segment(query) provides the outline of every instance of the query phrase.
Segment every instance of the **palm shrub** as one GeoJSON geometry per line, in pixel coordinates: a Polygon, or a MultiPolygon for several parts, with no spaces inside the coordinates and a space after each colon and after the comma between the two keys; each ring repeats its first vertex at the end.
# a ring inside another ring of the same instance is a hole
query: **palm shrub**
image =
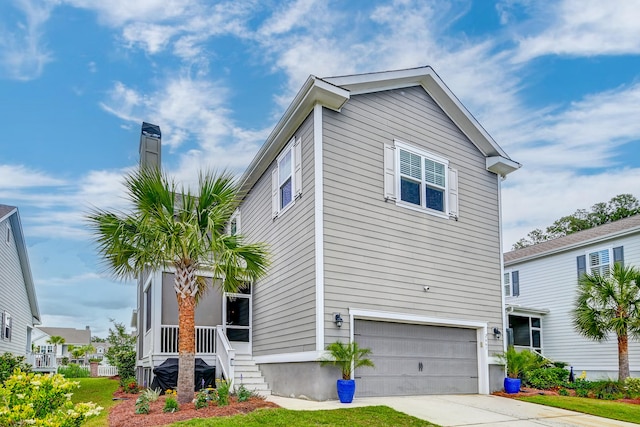
{"type": "Polygon", "coordinates": [[[501,364],[506,365],[507,375],[510,378],[518,378],[523,379],[527,373],[541,367],[545,362],[535,353],[525,350],[518,351],[513,346],[509,346],[506,352],[495,356],[500,360],[501,364]]]}
{"type": "Polygon", "coordinates": [[[347,344],[337,341],[328,345],[327,349],[329,356],[321,360],[321,366],[330,365],[336,366],[341,369],[342,379],[347,380],[351,379],[352,369],[356,369],[360,367],[374,367],[374,363],[367,357],[371,354],[371,350],[366,348],[360,348],[355,341],[347,344]]]}
{"type": "Polygon", "coordinates": [[[178,399],[180,403],[192,402],[193,395],[195,356],[195,308],[210,285],[197,271],[209,271],[216,278],[213,282],[226,292],[234,292],[265,275],[268,267],[267,248],[262,243],[246,244],[241,235],[227,233],[227,225],[240,200],[240,188],[235,178],[226,172],[219,175],[208,173],[201,174],[195,192],[178,186],[157,168],[143,167],[125,178],[125,185],[132,208],[131,212],[112,212],[95,208],[87,217],[100,253],[111,272],[120,279],[135,278],[148,269],[175,269],[174,282],[178,306],[179,337],[178,399]]]}

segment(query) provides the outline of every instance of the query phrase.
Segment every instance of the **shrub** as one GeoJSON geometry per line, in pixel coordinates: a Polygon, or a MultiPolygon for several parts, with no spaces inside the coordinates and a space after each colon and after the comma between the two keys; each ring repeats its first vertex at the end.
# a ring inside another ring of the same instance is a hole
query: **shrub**
{"type": "Polygon", "coordinates": [[[568,379],[570,373],[566,369],[557,367],[553,367],[549,368],[538,368],[524,373],[524,382],[531,387],[539,389],[549,389],[563,385],[568,379]]]}
{"type": "Polygon", "coordinates": [[[161,393],[161,389],[157,388],[154,390],[150,388],[146,388],[142,393],[142,397],[143,395],[149,402],[153,402],[157,401],[161,393]]]}
{"type": "Polygon", "coordinates": [[[229,392],[230,384],[224,380],[220,379],[216,379],[217,397],[217,402],[218,406],[227,406],[229,403],[229,392]]]}
{"type": "Polygon", "coordinates": [[[135,394],[139,392],[140,388],[135,377],[129,377],[127,378],[121,378],[120,380],[120,384],[122,387],[124,392],[126,393],[135,394]]]}
{"type": "Polygon", "coordinates": [[[150,412],[150,408],[149,399],[146,394],[142,393],[136,400],[135,405],[135,413],[138,414],[147,414],[150,412]]]}
{"type": "Polygon", "coordinates": [[[62,366],[58,367],[58,373],[62,375],[66,378],[85,378],[91,376],[88,370],[84,368],[77,364],[72,364],[66,366],[62,366]]]}
{"type": "Polygon", "coordinates": [[[507,372],[507,376],[511,378],[523,378],[526,374],[528,372],[541,367],[546,363],[538,354],[525,350],[518,351],[513,346],[509,346],[506,353],[495,355],[500,360],[501,364],[506,365],[507,372]]]}
{"type": "Polygon", "coordinates": [[[75,404],[71,401],[72,391],[79,387],[79,383],[69,381],[59,374],[49,375],[22,372],[19,368],[0,387],[0,426],[21,426],[26,425],[68,427],[79,427],[86,418],[99,414],[102,409],[89,401],[75,404]]]}
{"type": "Polygon", "coordinates": [[[179,406],[177,400],[173,397],[167,397],[165,403],[165,405],[163,409],[163,412],[175,412],[179,410],[179,406]]]}
{"type": "Polygon", "coordinates": [[[614,400],[619,399],[625,397],[625,391],[624,384],[618,381],[612,380],[602,380],[600,381],[595,381],[591,382],[590,387],[590,394],[594,397],[599,399],[610,400],[614,400]]]}
{"type": "Polygon", "coordinates": [[[26,362],[26,358],[23,356],[16,356],[9,352],[5,352],[4,354],[0,356],[0,384],[1,384],[12,375],[15,369],[20,369],[22,372],[27,373],[31,371],[31,366],[26,362]]]}
{"type": "Polygon", "coordinates": [[[640,396],[640,378],[636,378],[630,377],[625,380],[624,386],[630,398],[636,398],[640,396]]]}
{"type": "Polygon", "coordinates": [[[574,381],[576,382],[567,385],[567,387],[570,387],[574,389],[577,397],[589,397],[591,386],[591,382],[580,377],[574,381]]]}
{"type": "Polygon", "coordinates": [[[561,396],[568,396],[570,395],[569,391],[565,388],[561,388],[558,390],[558,394],[561,396]]]}
{"type": "Polygon", "coordinates": [[[244,402],[248,400],[253,394],[253,392],[247,389],[246,388],[242,383],[239,388],[238,388],[236,392],[237,398],[239,402],[244,402]]]}
{"type": "Polygon", "coordinates": [[[196,397],[194,401],[195,410],[204,408],[208,406],[209,394],[207,390],[205,389],[201,389],[196,395],[196,397]]]}
{"type": "Polygon", "coordinates": [[[169,396],[173,397],[177,397],[177,390],[167,389],[165,392],[166,395],[169,396]]]}
{"type": "Polygon", "coordinates": [[[109,335],[106,340],[111,344],[105,355],[110,364],[116,367],[121,378],[129,378],[135,376],[136,360],[136,355],[135,346],[136,340],[135,336],[128,334],[125,327],[122,323],[113,322],[114,328],[109,328],[109,335]]]}

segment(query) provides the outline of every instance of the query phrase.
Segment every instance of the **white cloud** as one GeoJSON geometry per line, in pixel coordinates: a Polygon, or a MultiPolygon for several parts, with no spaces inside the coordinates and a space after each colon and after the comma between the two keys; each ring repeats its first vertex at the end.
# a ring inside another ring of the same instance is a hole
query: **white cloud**
{"type": "Polygon", "coordinates": [[[45,65],[54,59],[43,41],[43,26],[47,22],[54,7],[57,2],[56,0],[17,0],[15,3],[18,9],[24,16],[25,20],[15,23],[16,28],[0,30],[0,68],[6,76],[13,79],[26,81],[38,78],[41,74],[45,65]]]}
{"type": "Polygon", "coordinates": [[[0,164],[0,190],[7,189],[15,189],[37,187],[63,186],[67,181],[53,177],[44,172],[31,169],[23,165],[0,164]]]}
{"type": "Polygon", "coordinates": [[[537,34],[523,36],[519,42],[519,53],[514,57],[514,61],[527,61],[538,56],[549,55],[560,55],[583,56],[632,54],[640,54],[640,26],[637,21],[640,8],[640,0],[565,0],[560,2],[540,4],[535,19],[541,24],[537,34]]]}

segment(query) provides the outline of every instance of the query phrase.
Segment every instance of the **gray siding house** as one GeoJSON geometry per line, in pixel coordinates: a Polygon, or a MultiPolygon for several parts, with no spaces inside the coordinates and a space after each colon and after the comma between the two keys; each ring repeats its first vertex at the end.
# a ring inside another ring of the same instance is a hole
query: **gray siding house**
{"type": "MultiPolygon", "coordinates": [[[[269,244],[272,264],[267,276],[240,294],[210,293],[197,310],[197,356],[216,366],[218,373],[245,383],[258,376],[273,394],[323,400],[336,398],[335,383],[339,371],[319,365],[328,343],[353,341],[372,349],[375,369],[356,370],[357,396],[378,396],[453,393],[487,393],[500,388],[505,372],[493,356],[504,350],[504,324],[500,206],[500,181],[519,167],[478,123],[429,66],[413,69],[328,78],[309,77],[241,178],[244,196],[228,230],[269,244]]],[[[137,321],[141,377],[149,382],[151,367],[176,351],[173,336],[178,317],[169,272],[151,272],[140,279],[137,321]]],[[[142,132],[141,161],[157,144],[142,132]]]]}
{"type": "Polygon", "coordinates": [[[7,352],[20,356],[26,356],[31,363],[32,333],[34,326],[40,324],[40,315],[24,237],[18,210],[15,206],[0,205],[0,354],[7,352]]]}
{"type": "MultiPolygon", "coordinates": [[[[597,271],[601,274],[611,269],[614,262],[622,262],[626,265],[640,266],[640,214],[594,228],[504,254],[504,288],[510,340],[518,348],[526,348],[540,353],[550,359],[568,363],[578,375],[585,370],[588,379],[609,378],[618,378],[618,364],[617,341],[614,334],[605,342],[597,342],[586,339],[575,331],[572,322],[572,312],[577,296],[578,277],[585,271],[591,273],[597,271]]],[[[640,376],[640,341],[629,340],[629,363],[632,376],[640,376]]]]}

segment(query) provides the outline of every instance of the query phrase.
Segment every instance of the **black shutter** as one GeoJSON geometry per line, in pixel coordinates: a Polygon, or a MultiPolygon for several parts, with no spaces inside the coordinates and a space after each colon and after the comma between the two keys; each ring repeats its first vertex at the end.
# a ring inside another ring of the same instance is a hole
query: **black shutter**
{"type": "Polygon", "coordinates": [[[586,273],[586,255],[582,255],[577,257],[577,275],[579,280],[582,276],[582,275],[586,273]]]}
{"type": "Polygon", "coordinates": [[[519,296],[520,292],[519,291],[519,271],[514,271],[510,274],[512,274],[512,292],[513,296],[519,296]]]}
{"type": "Polygon", "coordinates": [[[624,258],[623,247],[621,246],[619,247],[615,247],[613,248],[613,252],[614,264],[616,263],[620,263],[623,268],[624,266],[624,258]]]}

